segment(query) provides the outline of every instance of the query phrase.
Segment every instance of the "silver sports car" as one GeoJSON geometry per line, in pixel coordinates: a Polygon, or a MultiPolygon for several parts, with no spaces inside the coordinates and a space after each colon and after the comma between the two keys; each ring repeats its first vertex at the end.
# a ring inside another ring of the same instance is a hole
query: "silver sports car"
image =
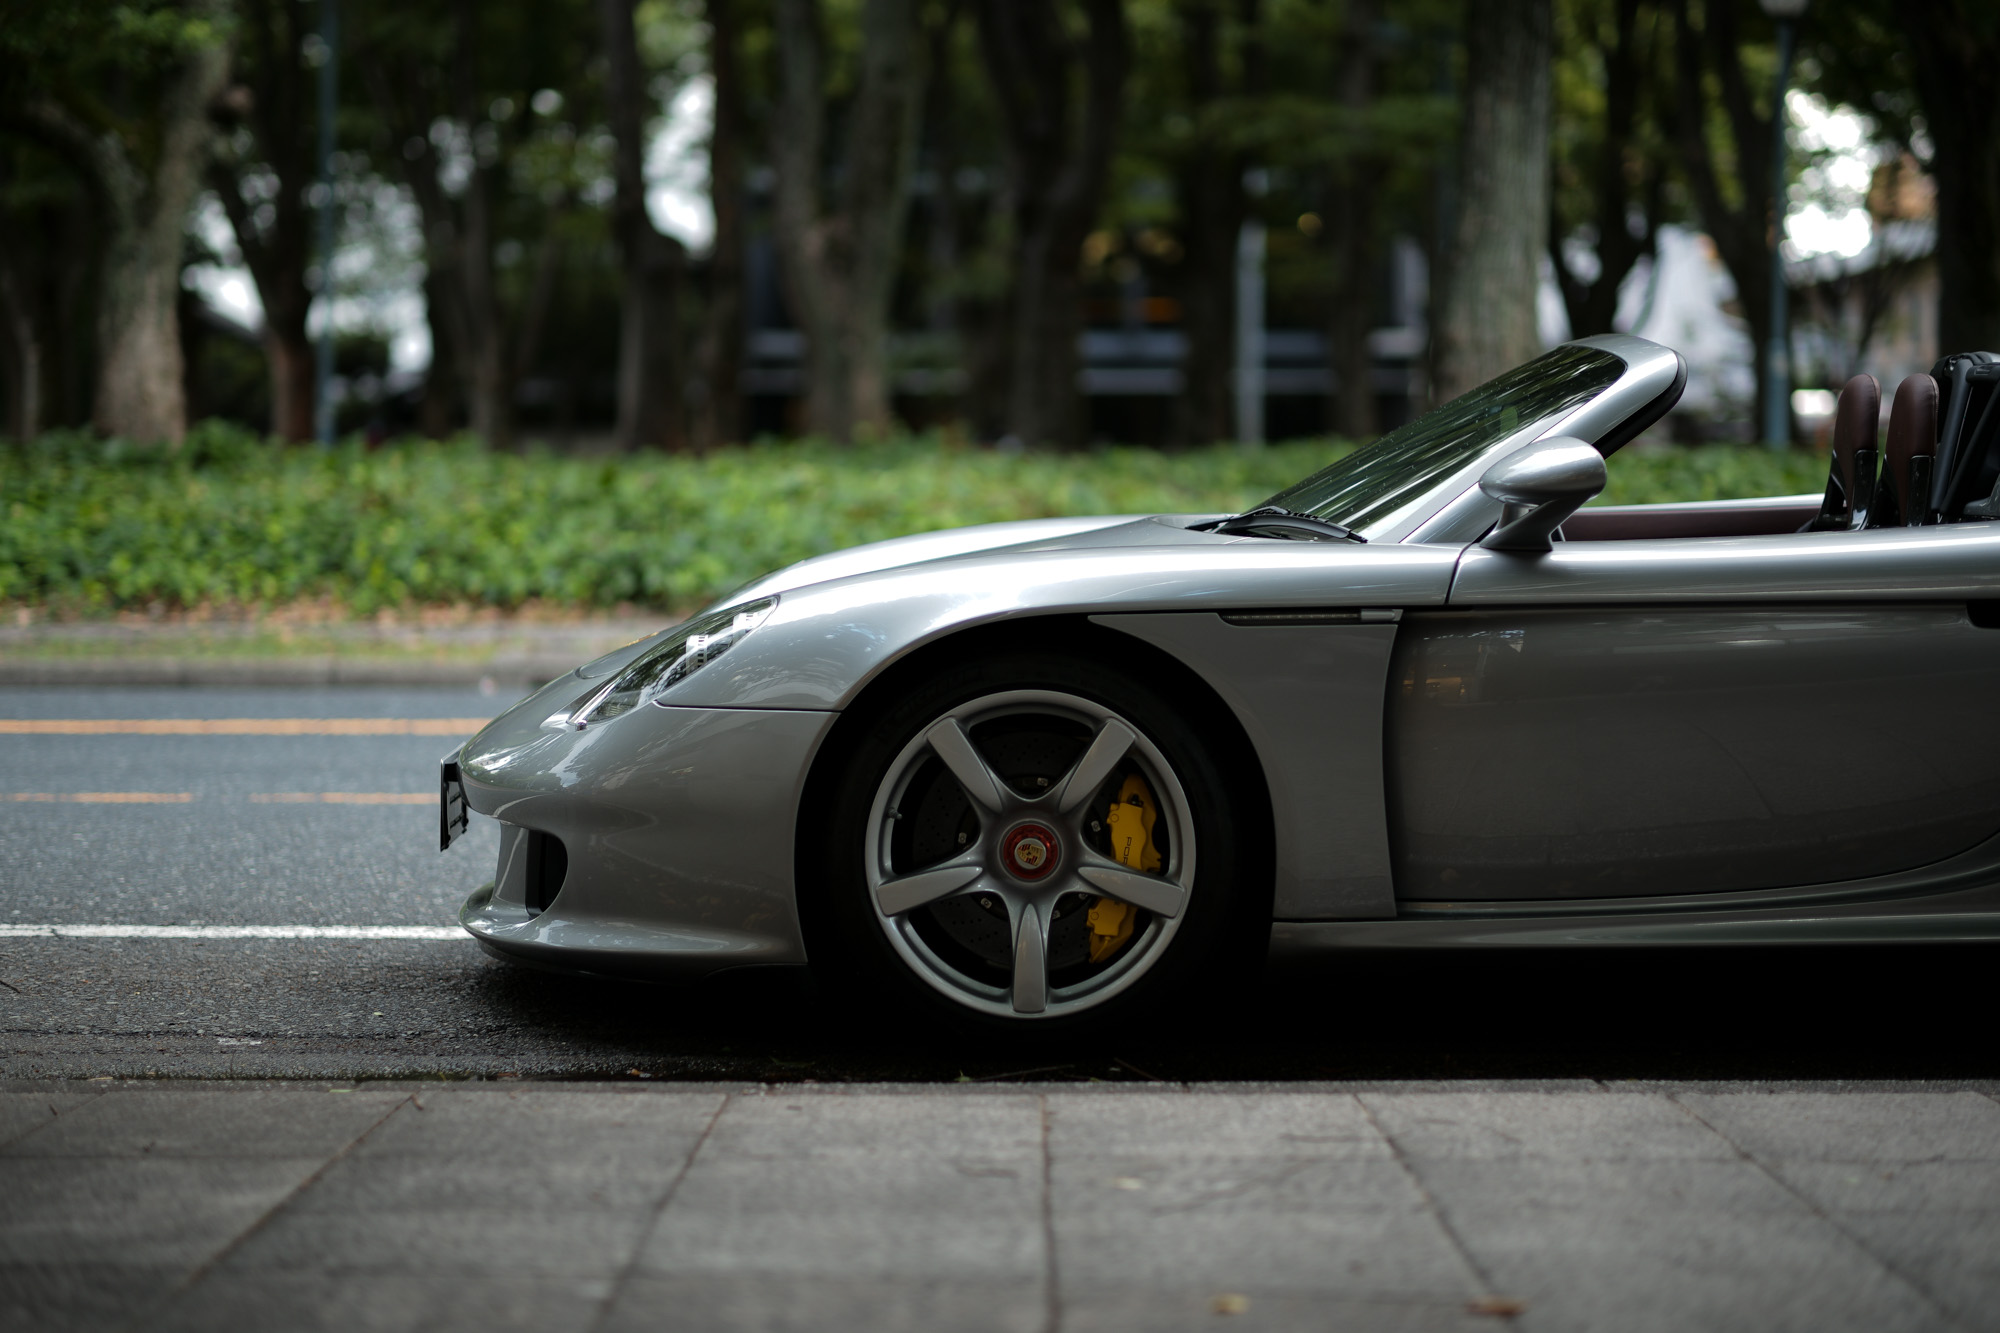
{"type": "Polygon", "coordinates": [[[1842,393],[1825,496],[1582,509],[1605,486],[1605,459],[1673,406],[1687,374],[1676,352],[1631,336],[1603,336],[1566,344],[1360,449],[1247,513],[1043,519],[911,536],[809,559],[738,590],[692,620],[576,669],[499,717],[443,764],[444,842],[475,812],[502,822],[497,875],[465,903],[462,924],[495,954],[569,969],[690,979],[737,967],[809,964],[833,987],[1001,1027],[1099,1022],[1139,1006],[1224,994],[1273,950],[2000,939],[2000,522],[2000,377],[2000,357],[1960,355],[1899,387],[1883,451],[1875,382],[1859,377],[1842,393]]]}

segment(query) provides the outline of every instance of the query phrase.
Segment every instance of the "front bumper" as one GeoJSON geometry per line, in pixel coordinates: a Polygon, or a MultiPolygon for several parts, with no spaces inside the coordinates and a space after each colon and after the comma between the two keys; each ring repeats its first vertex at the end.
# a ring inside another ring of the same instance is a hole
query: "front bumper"
{"type": "Polygon", "coordinates": [[[582,731],[541,725],[548,708],[525,706],[497,720],[464,748],[458,763],[467,806],[504,824],[496,881],[471,895],[461,912],[461,922],[490,952],[569,970],[691,981],[728,967],[805,962],[793,882],[798,800],[810,762],[838,714],[802,711],[647,706],[582,731]],[[555,836],[567,851],[567,873],[544,911],[530,910],[524,869],[526,829],[555,836]]]}

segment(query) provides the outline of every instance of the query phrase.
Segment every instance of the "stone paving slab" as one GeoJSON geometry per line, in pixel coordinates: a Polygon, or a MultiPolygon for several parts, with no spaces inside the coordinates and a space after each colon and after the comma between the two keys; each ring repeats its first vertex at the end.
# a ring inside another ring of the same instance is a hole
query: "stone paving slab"
{"type": "Polygon", "coordinates": [[[1101,1329],[1686,1330],[2000,1329],[2000,1101],[1986,1088],[1916,1091],[1719,1088],[1206,1088],[433,1085],[24,1085],[0,1087],[0,1329],[14,1330],[845,1329],[1097,1330],[1101,1329]]]}

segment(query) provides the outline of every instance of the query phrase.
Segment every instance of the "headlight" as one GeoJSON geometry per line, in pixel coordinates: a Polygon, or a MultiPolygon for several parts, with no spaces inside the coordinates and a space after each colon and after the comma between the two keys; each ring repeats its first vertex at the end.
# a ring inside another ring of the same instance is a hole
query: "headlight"
{"type": "Polygon", "coordinates": [[[579,728],[613,718],[651,701],[727,651],[768,617],[778,603],[774,596],[693,619],[615,675],[610,682],[581,700],[568,719],[579,728]]]}

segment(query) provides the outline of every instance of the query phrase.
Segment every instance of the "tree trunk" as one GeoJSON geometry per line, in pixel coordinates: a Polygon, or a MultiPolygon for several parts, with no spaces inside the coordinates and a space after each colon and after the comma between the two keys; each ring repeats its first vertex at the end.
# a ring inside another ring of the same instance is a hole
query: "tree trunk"
{"type": "MultiPolygon", "coordinates": [[[[157,111],[158,148],[151,162],[139,163],[117,131],[90,129],[64,106],[43,98],[25,108],[31,124],[70,156],[100,200],[106,241],[98,273],[96,312],[97,376],[92,415],[98,431],[144,443],[177,442],[185,435],[187,416],[177,304],[185,222],[203,177],[212,136],[208,107],[227,77],[228,52],[220,42],[187,50],[169,81],[157,111]]],[[[206,0],[201,12],[220,23],[221,0],[206,0]]]]}
{"type": "Polygon", "coordinates": [[[1772,118],[1755,113],[1742,63],[1733,7],[1714,1],[1704,6],[1704,27],[1694,26],[1687,0],[1676,0],[1674,135],[1677,153],[1693,194],[1704,227],[1737,288],[1737,299],[1749,328],[1756,385],[1751,411],[1754,418],[1766,396],[1767,368],[1765,354],[1771,328],[1770,247],[1775,226],[1771,185],[1772,118]],[[1735,207],[1729,204],[1711,152],[1712,106],[1705,78],[1712,69],[1721,88],[1722,106],[1733,140],[1735,207]]]}
{"type": "Polygon", "coordinates": [[[1622,283],[1641,257],[1655,256],[1656,231],[1662,211],[1664,180],[1657,163],[1647,163],[1642,209],[1642,230],[1635,236],[1631,226],[1632,200],[1629,159],[1637,152],[1637,124],[1642,96],[1650,84],[1638,32],[1639,0],[1616,0],[1614,19],[1616,34],[1611,46],[1598,48],[1605,64],[1606,108],[1603,135],[1592,174],[1598,275],[1587,282],[1572,272],[1561,249],[1564,237],[1552,214],[1548,238],[1550,254],[1574,339],[1613,331],[1622,283]]]}
{"type": "Polygon", "coordinates": [[[1085,90],[1080,126],[1073,123],[1071,87],[1077,57],[1053,0],[979,0],[981,47],[1001,112],[1013,209],[1010,298],[1005,349],[1007,385],[1003,420],[1008,434],[1027,444],[1079,445],[1083,434],[1077,383],[1079,334],[1081,326],[1079,255],[1102,201],[1131,57],[1130,38],[1122,0],[1083,0],[1089,28],[1081,49],[1085,90]]]}
{"type": "MultiPolygon", "coordinates": [[[[1246,216],[1243,155],[1200,138],[1177,167],[1176,182],[1184,245],[1183,326],[1186,332],[1187,352],[1176,435],[1181,443],[1204,444],[1231,436],[1238,233],[1246,216]]],[[[1190,110],[1199,121],[1202,109],[1225,95],[1223,14],[1219,0],[1189,0],[1181,5],[1179,17],[1190,110]]],[[[1249,91],[1254,79],[1255,49],[1243,51],[1246,67],[1239,91],[1249,91]]],[[[1246,29],[1256,22],[1256,0],[1238,0],[1246,29]]]]}
{"type": "MultiPolygon", "coordinates": [[[[1381,161],[1377,154],[1359,152],[1337,166],[1324,221],[1329,237],[1335,276],[1335,291],[1328,324],[1329,360],[1336,386],[1335,431],[1351,440],[1367,439],[1376,433],[1371,355],[1368,340],[1375,313],[1377,200],[1381,161]]],[[[1374,102],[1377,57],[1374,46],[1375,0],[1352,0],[1346,12],[1346,46],[1341,64],[1339,94],[1343,109],[1358,121],[1374,102]]]]}
{"type": "Polygon", "coordinates": [[[611,225],[624,267],[621,320],[616,446],[622,450],[649,447],[676,449],[684,444],[681,365],[678,317],[685,251],[679,242],[657,231],[646,209],[643,167],[647,96],[638,55],[634,18],[635,0],[599,0],[599,15],[608,69],[608,110],[614,142],[615,197],[611,225]]]}
{"type": "MultiPolygon", "coordinates": [[[[465,367],[464,388],[472,430],[497,451],[514,448],[513,377],[507,332],[494,271],[494,165],[476,155],[456,216],[456,236],[452,251],[456,261],[457,297],[463,319],[453,332],[465,367]]],[[[457,117],[467,128],[479,124],[484,110],[476,80],[479,8],[472,0],[457,0],[451,82],[457,117]]]]}
{"type": "Polygon", "coordinates": [[[882,434],[892,426],[887,363],[889,304],[907,207],[921,89],[919,12],[913,0],[866,0],[863,10],[860,75],[847,127],[836,207],[825,209],[819,184],[825,129],[824,63],[818,0],[777,0],[775,29],[781,78],[773,147],[780,254],[794,315],[805,335],[808,429],[844,442],[858,430],[882,434]]]}
{"type": "Polygon", "coordinates": [[[459,356],[452,332],[456,324],[449,308],[452,296],[447,270],[439,266],[434,258],[427,266],[424,281],[426,320],[431,336],[431,362],[426,372],[418,427],[426,438],[443,439],[454,432],[460,419],[459,356]]]}
{"type": "Polygon", "coordinates": [[[1463,129],[1460,143],[1459,214],[1448,267],[1437,347],[1438,399],[1449,400],[1540,352],[1536,316],[1539,261],[1544,249],[1549,215],[1549,131],[1552,0],[1470,0],[1466,12],[1467,67],[1463,129]]]}
{"type": "Polygon", "coordinates": [[[267,324],[263,341],[269,373],[271,397],[271,432],[276,438],[288,442],[302,442],[314,438],[314,406],[316,386],[316,371],[313,345],[307,338],[281,336],[277,330],[267,324]]]}
{"type": "Polygon", "coordinates": [[[210,175],[264,309],[264,341],[271,391],[271,434],[291,443],[313,439],[315,433],[313,348],[306,321],[312,298],[306,279],[312,258],[312,216],[306,194],[315,177],[316,108],[306,96],[311,77],[303,56],[304,31],[299,7],[288,0],[256,0],[239,4],[249,86],[231,90],[218,106],[226,130],[244,122],[252,129],[263,164],[277,177],[277,188],[268,201],[268,221],[262,226],[243,194],[239,172],[226,147],[219,152],[210,175]]]}
{"type": "Polygon", "coordinates": [[[149,223],[115,237],[107,250],[99,276],[100,294],[97,312],[98,381],[94,398],[93,423],[100,432],[141,442],[178,442],[186,432],[186,405],[177,308],[180,235],[176,226],[170,244],[161,227],[149,223]]]}
{"type": "MultiPolygon", "coordinates": [[[[218,162],[210,175],[257,289],[264,313],[263,341],[271,395],[270,433],[278,439],[296,443],[314,438],[316,382],[313,345],[307,329],[311,295],[305,279],[309,255],[309,220],[304,201],[304,172],[302,162],[273,164],[280,181],[270,227],[260,230],[243,196],[238,176],[232,165],[218,162]]],[[[272,124],[270,133],[290,132],[272,124]]]]}
{"type": "Polygon", "coordinates": [[[708,291],[699,358],[703,391],[696,423],[696,443],[703,450],[743,438],[741,367],[744,341],[744,145],[746,113],[740,50],[743,0],[707,0],[706,10],[710,31],[709,61],[713,90],[713,116],[709,161],[710,193],[715,229],[708,267],[708,291]]]}
{"type": "Polygon", "coordinates": [[[1931,168],[1937,187],[1937,256],[1940,284],[1938,335],[1941,353],[2000,349],[2000,79],[2000,24],[1987,4],[1955,0],[1928,6],[1903,6],[1901,11],[1917,73],[1915,82],[1926,113],[1926,127],[1936,148],[1931,168]]]}
{"type": "Polygon", "coordinates": [[[0,254],[0,317],[4,317],[4,339],[0,339],[7,352],[4,381],[9,411],[2,430],[25,443],[40,433],[43,418],[42,407],[43,367],[42,342],[33,314],[29,290],[16,273],[11,248],[0,254]]]}

